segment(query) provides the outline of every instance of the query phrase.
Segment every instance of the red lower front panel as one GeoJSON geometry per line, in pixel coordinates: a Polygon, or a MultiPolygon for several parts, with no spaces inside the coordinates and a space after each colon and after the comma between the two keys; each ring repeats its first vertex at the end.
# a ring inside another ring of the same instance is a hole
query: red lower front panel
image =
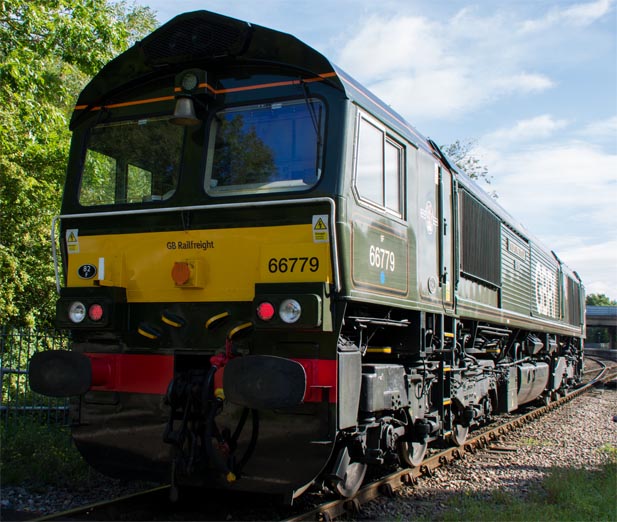
{"type": "MultiPolygon", "coordinates": [[[[165,395],[170,382],[174,376],[174,355],[113,354],[87,353],[92,365],[92,390],[165,395]]],[[[337,364],[335,360],[313,359],[293,359],[304,367],[307,383],[304,402],[322,402],[325,391],[328,402],[335,403],[337,399],[337,364]]]]}
{"type": "Polygon", "coordinates": [[[174,374],[174,357],[170,355],[105,354],[96,353],[88,353],[92,366],[92,391],[108,391],[149,394],[165,394],[174,374]]]}
{"type": "Polygon", "coordinates": [[[292,359],[299,363],[305,368],[307,383],[304,399],[304,403],[313,402],[322,402],[325,390],[329,403],[337,403],[337,364],[336,360],[313,359],[292,359]]]}

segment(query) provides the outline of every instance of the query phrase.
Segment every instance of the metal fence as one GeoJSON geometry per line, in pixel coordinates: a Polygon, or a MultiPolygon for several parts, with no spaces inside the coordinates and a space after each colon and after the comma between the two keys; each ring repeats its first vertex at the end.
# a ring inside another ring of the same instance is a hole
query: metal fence
{"type": "Polygon", "coordinates": [[[28,379],[28,362],[33,354],[45,350],[57,350],[68,349],[69,343],[69,333],[56,330],[48,330],[0,326],[0,381],[1,385],[0,408],[0,421],[6,425],[16,421],[21,417],[27,417],[51,424],[68,424],[68,400],[45,397],[31,391],[28,379]]]}

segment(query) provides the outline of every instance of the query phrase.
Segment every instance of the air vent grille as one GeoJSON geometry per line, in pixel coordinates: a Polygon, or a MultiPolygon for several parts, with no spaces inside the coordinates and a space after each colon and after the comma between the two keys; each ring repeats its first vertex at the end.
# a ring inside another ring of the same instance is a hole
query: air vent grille
{"type": "Polygon", "coordinates": [[[500,223],[499,219],[480,202],[463,190],[461,194],[462,219],[461,256],[461,268],[464,273],[499,287],[501,283],[500,223]]]}
{"type": "Polygon", "coordinates": [[[197,58],[214,58],[237,54],[243,49],[246,41],[249,26],[245,24],[229,24],[219,21],[206,20],[201,18],[192,18],[182,20],[164,27],[153,35],[153,38],[147,39],[143,42],[143,49],[148,61],[154,64],[172,62],[179,62],[197,58]]]}

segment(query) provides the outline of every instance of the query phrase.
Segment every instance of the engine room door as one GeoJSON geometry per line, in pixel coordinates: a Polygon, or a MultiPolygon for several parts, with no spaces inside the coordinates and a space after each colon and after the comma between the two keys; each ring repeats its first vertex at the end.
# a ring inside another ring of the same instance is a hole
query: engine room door
{"type": "Polygon", "coordinates": [[[454,248],[454,238],[453,189],[453,181],[451,171],[436,165],[439,187],[439,248],[439,273],[441,293],[443,304],[445,309],[450,310],[454,307],[454,258],[453,254],[454,248]]]}

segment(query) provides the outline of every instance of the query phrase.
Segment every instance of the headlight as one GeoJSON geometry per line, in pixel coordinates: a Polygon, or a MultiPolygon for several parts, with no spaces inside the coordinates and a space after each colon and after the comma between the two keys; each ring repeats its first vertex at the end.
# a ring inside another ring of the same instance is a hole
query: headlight
{"type": "Polygon", "coordinates": [[[84,319],[86,315],[86,307],[82,302],[76,301],[70,304],[68,316],[73,323],[81,323],[84,319]]]}
{"type": "Polygon", "coordinates": [[[279,308],[279,315],[282,321],[289,324],[294,323],[298,321],[301,315],[302,310],[299,302],[294,299],[285,299],[281,304],[279,308]]]}

